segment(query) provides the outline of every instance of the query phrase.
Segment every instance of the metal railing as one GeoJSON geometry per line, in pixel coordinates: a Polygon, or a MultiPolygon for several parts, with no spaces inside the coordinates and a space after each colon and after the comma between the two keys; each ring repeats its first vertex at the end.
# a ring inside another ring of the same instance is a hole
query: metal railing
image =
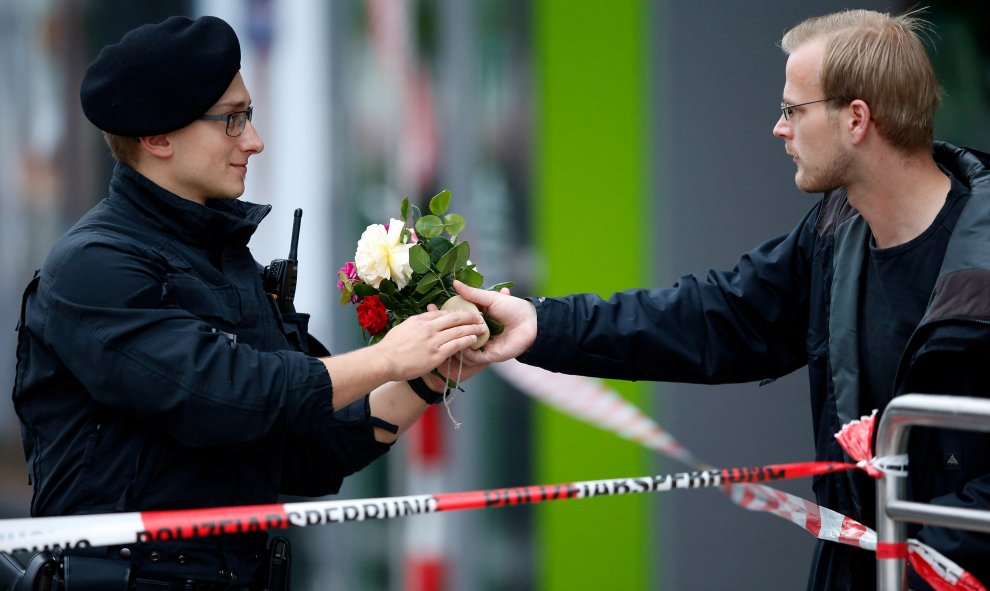
{"type": "MultiPolygon", "coordinates": [[[[895,398],[884,410],[878,427],[876,450],[877,458],[906,454],[910,429],[915,426],[990,432],[990,399],[936,395],[909,394],[895,398]]],[[[929,524],[958,529],[990,532],[990,511],[940,506],[906,501],[907,478],[889,476],[882,479],[877,488],[877,527],[878,543],[901,544],[906,542],[906,522],[929,524]]],[[[905,589],[905,558],[884,558],[878,560],[877,580],[879,589],[886,591],[905,589]]]]}

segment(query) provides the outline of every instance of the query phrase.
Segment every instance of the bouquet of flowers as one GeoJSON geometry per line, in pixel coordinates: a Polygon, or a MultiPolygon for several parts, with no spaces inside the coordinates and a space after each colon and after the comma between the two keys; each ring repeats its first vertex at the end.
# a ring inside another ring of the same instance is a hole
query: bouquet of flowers
{"type": "MultiPolygon", "coordinates": [[[[425,215],[406,198],[402,200],[399,219],[391,218],[388,224],[370,224],[358,241],[354,261],[346,263],[337,274],[342,306],[350,303],[356,306],[358,320],[371,345],[381,340],[389,329],[411,316],[427,311],[427,306],[432,303],[442,309],[476,309],[474,305],[459,297],[453,287],[454,278],[472,287],[482,288],[484,279],[469,259],[470,245],[458,237],[465,227],[465,218],[455,213],[448,213],[451,197],[449,190],[444,190],[429,200],[429,214],[425,215]],[[411,228],[405,225],[411,213],[411,228]]],[[[498,335],[504,327],[484,314],[490,334],[498,335]]],[[[493,285],[486,289],[497,290],[513,286],[513,281],[493,285]]],[[[481,348],[488,337],[482,337],[472,348],[481,348]]]]}

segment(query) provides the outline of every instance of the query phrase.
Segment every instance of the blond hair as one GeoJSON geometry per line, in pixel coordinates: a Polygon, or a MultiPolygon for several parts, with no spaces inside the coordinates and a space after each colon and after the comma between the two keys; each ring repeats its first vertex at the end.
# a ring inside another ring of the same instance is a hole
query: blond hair
{"type": "Polygon", "coordinates": [[[104,140],[110,149],[112,155],[117,161],[132,167],[136,164],[139,153],[139,138],[118,135],[105,132],[103,134],[104,140]]]}
{"type": "Polygon", "coordinates": [[[813,41],[824,41],[825,47],[820,72],[820,83],[825,97],[847,103],[859,98],[869,105],[872,118],[881,136],[894,146],[906,152],[932,148],[934,117],[940,101],[941,91],[922,39],[931,32],[931,24],[918,17],[918,10],[898,16],[867,10],[847,10],[805,20],[787,32],[779,44],[788,56],[799,47],[813,41]]]}

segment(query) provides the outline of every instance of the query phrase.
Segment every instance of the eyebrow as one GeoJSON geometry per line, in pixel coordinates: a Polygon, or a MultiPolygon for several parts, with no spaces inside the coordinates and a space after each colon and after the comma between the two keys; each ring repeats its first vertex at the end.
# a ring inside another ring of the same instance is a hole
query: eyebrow
{"type": "Polygon", "coordinates": [[[246,108],[251,105],[251,100],[232,100],[218,103],[213,107],[214,109],[231,108],[246,108]]]}

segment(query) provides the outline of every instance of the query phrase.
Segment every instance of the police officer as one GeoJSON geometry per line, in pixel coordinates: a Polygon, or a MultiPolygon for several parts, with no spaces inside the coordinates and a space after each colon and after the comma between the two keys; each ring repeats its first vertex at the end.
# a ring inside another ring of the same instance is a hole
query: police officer
{"type": "MultiPolygon", "coordinates": [[[[240,201],[250,158],[265,148],[252,122],[253,105],[240,71],[240,47],[233,29],[221,19],[175,17],[129,31],[118,43],[105,47],[87,70],[80,92],[85,115],[104,134],[116,161],[107,196],[59,241],[25,293],[19,327],[15,398],[33,490],[32,516],[50,516],[273,503],[279,494],[318,495],[337,493],[343,479],[383,454],[438,396],[444,384],[429,372],[474,342],[485,329],[479,313],[431,311],[398,324],[380,343],[333,358],[307,331],[308,316],[280,306],[265,291],[247,242],[271,207],[240,201]]],[[[266,533],[260,532],[181,541],[137,543],[114,548],[66,549],[64,575],[75,589],[260,589],[266,587],[266,533]]],[[[463,369],[462,378],[478,370],[463,369]]]]}

